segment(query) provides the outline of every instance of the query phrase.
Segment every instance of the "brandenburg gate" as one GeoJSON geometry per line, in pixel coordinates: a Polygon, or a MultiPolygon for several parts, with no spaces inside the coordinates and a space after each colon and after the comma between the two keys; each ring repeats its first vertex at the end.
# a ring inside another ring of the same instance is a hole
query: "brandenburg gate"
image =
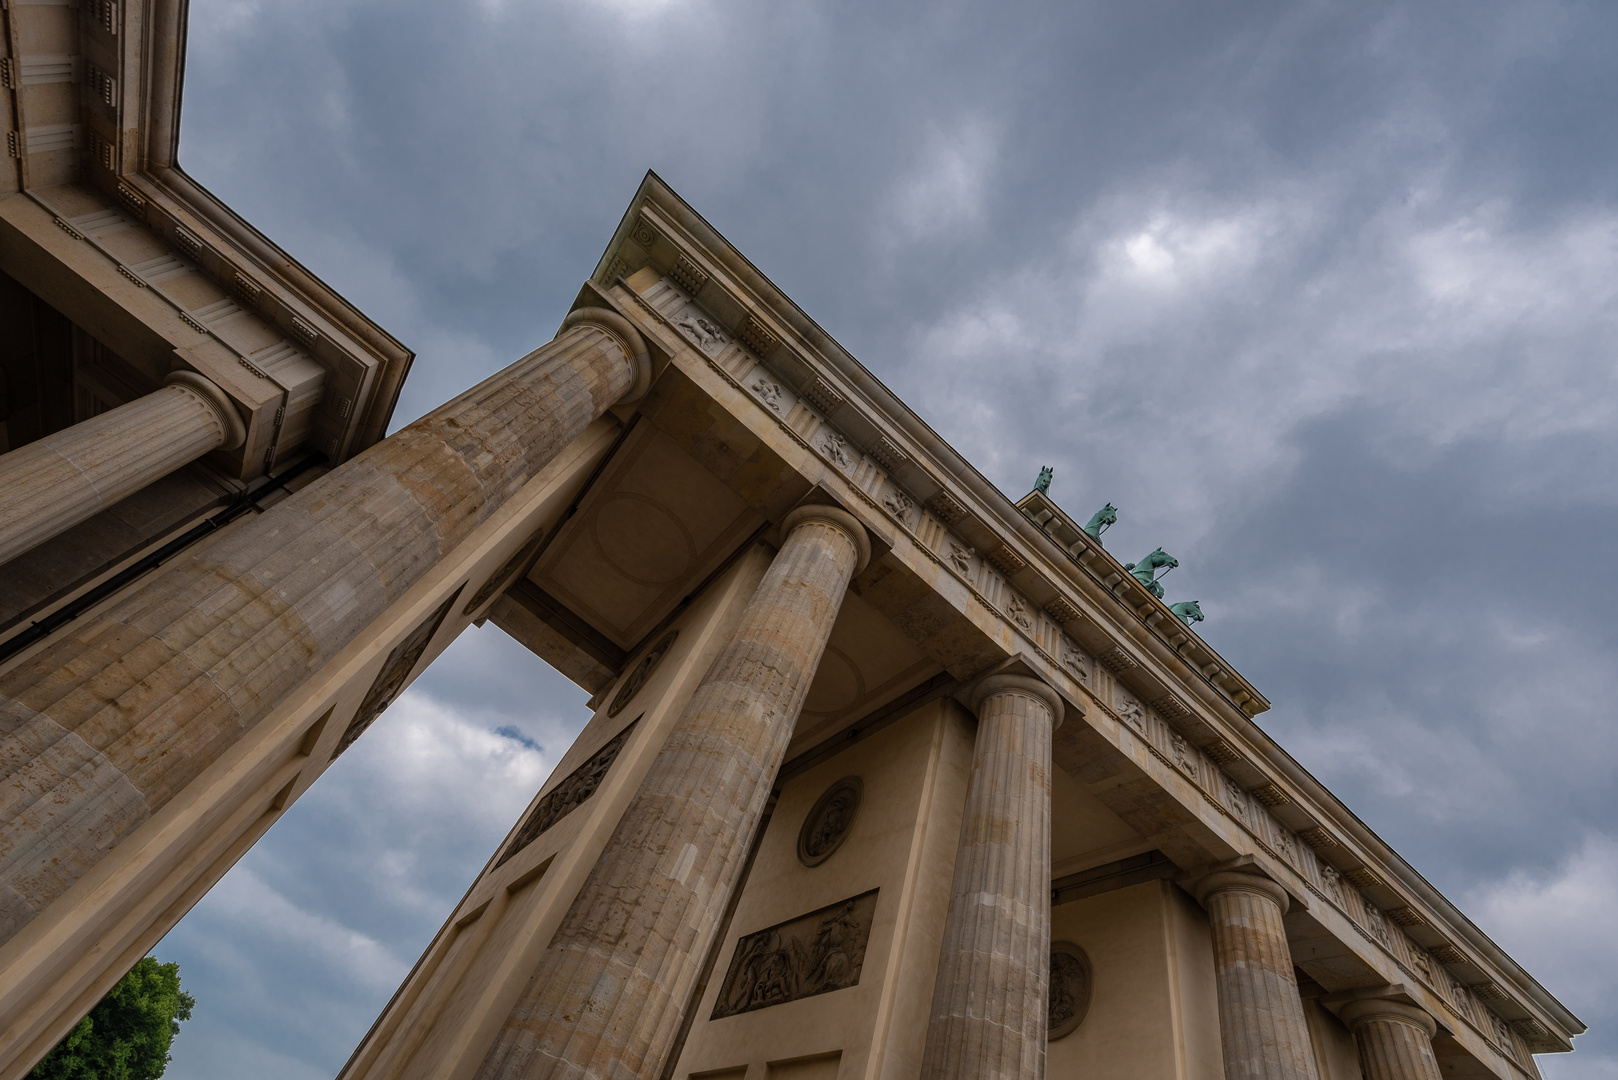
{"type": "Polygon", "coordinates": [[[184,0],[13,0],[3,9],[9,161],[0,178],[0,895],[0,1077],[21,1078],[357,739],[388,739],[387,705],[468,625],[490,620],[593,695],[582,733],[478,875],[341,1073],[345,1080],[1104,1078],[1291,1080],[1537,1079],[1533,1054],[1568,1051],[1581,1023],[1253,723],[1269,704],[1155,587],[1151,560],[1127,565],[1040,486],[1016,503],[1000,493],[655,175],[648,174],[552,341],[384,438],[412,354],[184,174],[177,162],[184,0]]]}

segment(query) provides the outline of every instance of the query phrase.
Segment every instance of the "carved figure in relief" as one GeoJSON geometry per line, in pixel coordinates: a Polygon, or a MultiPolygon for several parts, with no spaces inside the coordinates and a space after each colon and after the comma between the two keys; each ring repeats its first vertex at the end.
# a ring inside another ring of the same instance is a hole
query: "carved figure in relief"
{"type": "Polygon", "coordinates": [[[1035,484],[1035,490],[1041,493],[1048,493],[1050,485],[1053,479],[1054,471],[1052,467],[1046,466],[1041,468],[1041,470],[1035,484]]]}
{"type": "Polygon", "coordinates": [[[1047,1036],[1050,1041],[1059,1040],[1074,1031],[1082,1022],[1090,1003],[1092,982],[1090,962],[1083,950],[1072,942],[1056,941],[1051,943],[1051,947],[1047,1001],[1047,1036]]]}
{"type": "Polygon", "coordinates": [[[908,526],[910,513],[914,507],[914,500],[904,491],[895,487],[888,490],[884,495],[882,500],[884,507],[898,519],[902,525],[908,526]]]}
{"type": "Polygon", "coordinates": [[[827,789],[811,809],[800,829],[798,844],[798,857],[805,866],[817,866],[832,855],[848,836],[858,811],[863,792],[863,782],[858,776],[843,777],[827,789]]]}
{"type": "Polygon", "coordinates": [[[616,717],[635,696],[651,675],[662,659],[670,650],[678,635],[678,630],[673,630],[660,639],[647,653],[618,690],[608,708],[608,717],[616,717]]]}
{"type": "Polygon", "coordinates": [[[1083,532],[1100,541],[1102,533],[1117,521],[1117,509],[1109,502],[1100,510],[1095,513],[1083,528],[1083,532]]]}
{"type": "Polygon", "coordinates": [[[948,558],[953,568],[963,575],[970,575],[975,549],[955,542],[951,542],[948,558]]]}
{"type": "Polygon", "coordinates": [[[1277,831],[1277,851],[1288,863],[1294,863],[1297,859],[1296,841],[1292,833],[1280,827],[1277,831]]]}
{"type": "Polygon", "coordinates": [[[1227,777],[1224,782],[1227,805],[1236,815],[1245,819],[1247,812],[1246,792],[1235,781],[1227,777]]]}
{"type": "Polygon", "coordinates": [[[1197,771],[1196,755],[1189,743],[1184,737],[1177,733],[1171,733],[1171,747],[1175,764],[1182,770],[1194,776],[1197,771]]]}
{"type": "Polygon", "coordinates": [[[1329,897],[1338,904],[1342,904],[1343,897],[1340,873],[1332,866],[1322,863],[1321,868],[1322,882],[1329,897]]]}
{"type": "Polygon", "coordinates": [[[631,723],[555,787],[534,807],[495,865],[500,866],[591,797],[599,787],[639,720],[631,723]]]}
{"type": "Polygon", "coordinates": [[[1457,1012],[1467,1019],[1471,1019],[1470,1004],[1466,990],[1459,980],[1449,977],[1449,984],[1451,1000],[1457,1012]]]}
{"type": "Polygon", "coordinates": [[[718,1019],[858,984],[878,894],[875,890],[746,936],[739,941],[711,1018],[718,1019]]]}
{"type": "Polygon", "coordinates": [[[1016,625],[1026,630],[1032,629],[1033,619],[1026,603],[1021,596],[1011,593],[1007,605],[1007,613],[1016,625]]]}
{"type": "Polygon", "coordinates": [[[1381,910],[1368,900],[1364,900],[1363,905],[1368,927],[1377,941],[1385,946],[1389,944],[1389,931],[1386,920],[1381,910]]]}
{"type": "Polygon", "coordinates": [[[1170,611],[1188,626],[1205,620],[1205,616],[1200,607],[1199,601],[1182,601],[1170,606],[1170,611]]]}
{"type": "Polygon", "coordinates": [[[716,325],[693,309],[688,309],[675,321],[675,326],[683,332],[705,353],[714,353],[725,344],[728,339],[716,325]]]}
{"type": "Polygon", "coordinates": [[[846,471],[853,467],[853,461],[847,450],[847,444],[844,436],[828,429],[821,437],[818,444],[821,453],[840,469],[846,471]]]}
{"type": "Polygon", "coordinates": [[[750,388],[768,408],[777,413],[781,413],[781,389],[779,385],[769,380],[766,376],[760,375],[750,384],[750,388]]]}
{"type": "Polygon", "coordinates": [[[1144,733],[1145,729],[1145,722],[1144,709],[1140,702],[1131,696],[1121,693],[1118,709],[1120,717],[1137,731],[1144,733]]]}
{"type": "Polygon", "coordinates": [[[1061,665],[1082,681],[1088,681],[1090,675],[1089,656],[1064,637],[1061,644],[1061,665]]]}
{"type": "Polygon", "coordinates": [[[1151,552],[1138,563],[1127,563],[1123,566],[1138,581],[1145,586],[1159,599],[1163,598],[1164,590],[1157,578],[1158,570],[1166,573],[1180,564],[1160,547],[1151,552]]]}
{"type": "Polygon", "coordinates": [[[1418,973],[1425,980],[1431,982],[1433,975],[1432,957],[1426,951],[1412,944],[1411,949],[1411,956],[1412,962],[1418,973]]]}

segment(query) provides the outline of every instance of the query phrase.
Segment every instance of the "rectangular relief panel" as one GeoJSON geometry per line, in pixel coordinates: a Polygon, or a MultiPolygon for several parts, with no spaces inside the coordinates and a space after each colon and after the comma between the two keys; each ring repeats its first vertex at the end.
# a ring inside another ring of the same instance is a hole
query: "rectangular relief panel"
{"type": "Polygon", "coordinates": [[[740,938],[711,1018],[718,1019],[857,985],[859,981],[879,890],[873,890],[740,938]]]}

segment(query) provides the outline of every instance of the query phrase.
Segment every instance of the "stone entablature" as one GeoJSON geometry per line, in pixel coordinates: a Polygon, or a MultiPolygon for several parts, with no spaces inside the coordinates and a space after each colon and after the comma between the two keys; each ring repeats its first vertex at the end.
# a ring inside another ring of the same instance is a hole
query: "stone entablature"
{"type": "Polygon", "coordinates": [[[46,300],[138,368],[157,387],[170,369],[189,368],[221,385],[245,415],[249,432],[242,448],[212,455],[217,466],[248,481],[311,449],[340,462],[382,438],[413,354],[183,174],[175,161],[183,51],[184,0],[97,0],[84,6],[51,2],[7,5],[1,13],[6,54],[0,67],[10,168],[0,169],[0,230],[8,233],[6,269],[33,282],[46,300]]]}
{"type": "Polygon", "coordinates": [[[972,619],[987,619],[999,648],[1029,658],[1069,699],[1096,703],[1115,723],[1120,749],[1134,742],[1164,771],[1194,785],[1182,800],[1238,831],[1237,847],[1273,863],[1273,874],[1293,891],[1321,902],[1310,909],[1353,952],[1390,981],[1415,982],[1430,991],[1447,1012],[1510,1060],[1523,1064],[1530,1054],[1570,1048],[1554,1029],[1578,1023],[1533,981],[1250,722],[1269,703],[1198,637],[1182,625],[1100,545],[1029,520],[988,485],[972,495],[941,479],[982,480],[662,184],[650,176],[595,274],[607,296],[641,327],[652,321],[671,354],[687,350],[822,464],[830,484],[866,511],[861,518],[903,558],[920,557],[962,587],[972,619]]]}

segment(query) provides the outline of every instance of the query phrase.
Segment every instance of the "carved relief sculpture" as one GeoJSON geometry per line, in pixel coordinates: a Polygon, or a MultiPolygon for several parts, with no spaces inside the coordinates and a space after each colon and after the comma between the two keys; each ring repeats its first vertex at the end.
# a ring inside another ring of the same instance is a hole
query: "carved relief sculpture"
{"type": "Polygon", "coordinates": [[[1386,947],[1390,942],[1389,932],[1386,920],[1381,910],[1368,900],[1364,900],[1363,905],[1368,928],[1377,941],[1386,947]]]}
{"type": "Polygon", "coordinates": [[[1090,657],[1067,638],[1063,638],[1061,645],[1061,665],[1081,681],[1088,682],[1090,675],[1090,657]]]}
{"type": "Polygon", "coordinates": [[[545,795],[531,812],[495,865],[502,865],[547,830],[592,796],[599,787],[638,722],[638,717],[545,795]]]}
{"type": "Polygon", "coordinates": [[[1121,718],[1138,732],[1145,733],[1145,721],[1144,708],[1138,699],[1120,690],[1118,702],[1118,711],[1121,718]]]}
{"type": "Polygon", "coordinates": [[[975,549],[955,542],[951,542],[948,557],[950,564],[956,571],[964,576],[970,576],[975,549]]]}
{"type": "Polygon", "coordinates": [[[1048,1041],[1056,1041],[1070,1034],[1080,1026],[1089,1008],[1092,986],[1092,968],[1087,954],[1077,945],[1066,941],[1051,942],[1051,949],[1048,991],[1048,1041]]]}
{"type": "Polygon", "coordinates": [[[761,374],[748,387],[768,408],[777,413],[781,412],[781,387],[761,374]]]}
{"type": "Polygon", "coordinates": [[[1176,732],[1170,736],[1174,763],[1183,771],[1192,776],[1196,776],[1197,770],[1196,754],[1187,740],[1176,732]]]}
{"type": "Polygon", "coordinates": [[[356,741],[393,701],[407,684],[410,675],[461,592],[459,588],[392,650],[347,728],[331,755],[333,761],[356,741]]]}
{"type": "Polygon", "coordinates": [[[807,867],[817,866],[831,856],[844,841],[851,831],[863,793],[863,783],[859,777],[849,776],[836,781],[819,798],[806,817],[799,833],[797,849],[798,859],[807,867]]]}
{"type": "Polygon", "coordinates": [[[1340,906],[1343,902],[1343,896],[1340,872],[1328,864],[1321,863],[1321,876],[1325,891],[1330,898],[1340,906]]]}
{"type": "Polygon", "coordinates": [[[1025,630],[1031,630],[1033,626],[1033,619],[1026,602],[1019,594],[1011,593],[1007,605],[1007,613],[1016,625],[1025,630]]]}
{"type": "Polygon", "coordinates": [[[1450,977],[1449,981],[1450,996],[1454,1007],[1459,1015],[1466,1019],[1471,1020],[1472,1016],[1466,990],[1462,983],[1457,979],[1450,977]]]}
{"type": "Polygon", "coordinates": [[[915,501],[904,491],[895,487],[888,490],[884,495],[882,501],[884,506],[902,525],[909,527],[909,520],[915,501]]]}
{"type": "Polygon", "coordinates": [[[749,935],[739,940],[711,1018],[718,1019],[856,985],[859,980],[879,890],[874,890],[749,935]]]}
{"type": "Polygon", "coordinates": [[[1245,791],[1233,780],[1226,777],[1224,783],[1226,801],[1229,807],[1236,816],[1245,820],[1247,815],[1247,804],[1245,791]]]}
{"type": "Polygon", "coordinates": [[[616,693],[608,709],[608,717],[615,717],[623,710],[649,678],[662,659],[670,650],[678,635],[678,630],[671,630],[649,650],[616,693]]]}
{"type": "Polygon", "coordinates": [[[545,538],[545,530],[540,530],[494,573],[484,583],[462,611],[462,615],[469,615],[503,587],[519,568],[525,566],[538,552],[545,538]]]}
{"type": "Polygon", "coordinates": [[[689,308],[675,321],[675,326],[689,338],[705,353],[711,355],[717,353],[729,339],[718,326],[705,317],[696,308],[689,308]]]}
{"type": "Polygon", "coordinates": [[[819,451],[838,468],[845,472],[853,468],[853,461],[847,450],[846,438],[839,433],[826,429],[818,442],[819,451]]]}

